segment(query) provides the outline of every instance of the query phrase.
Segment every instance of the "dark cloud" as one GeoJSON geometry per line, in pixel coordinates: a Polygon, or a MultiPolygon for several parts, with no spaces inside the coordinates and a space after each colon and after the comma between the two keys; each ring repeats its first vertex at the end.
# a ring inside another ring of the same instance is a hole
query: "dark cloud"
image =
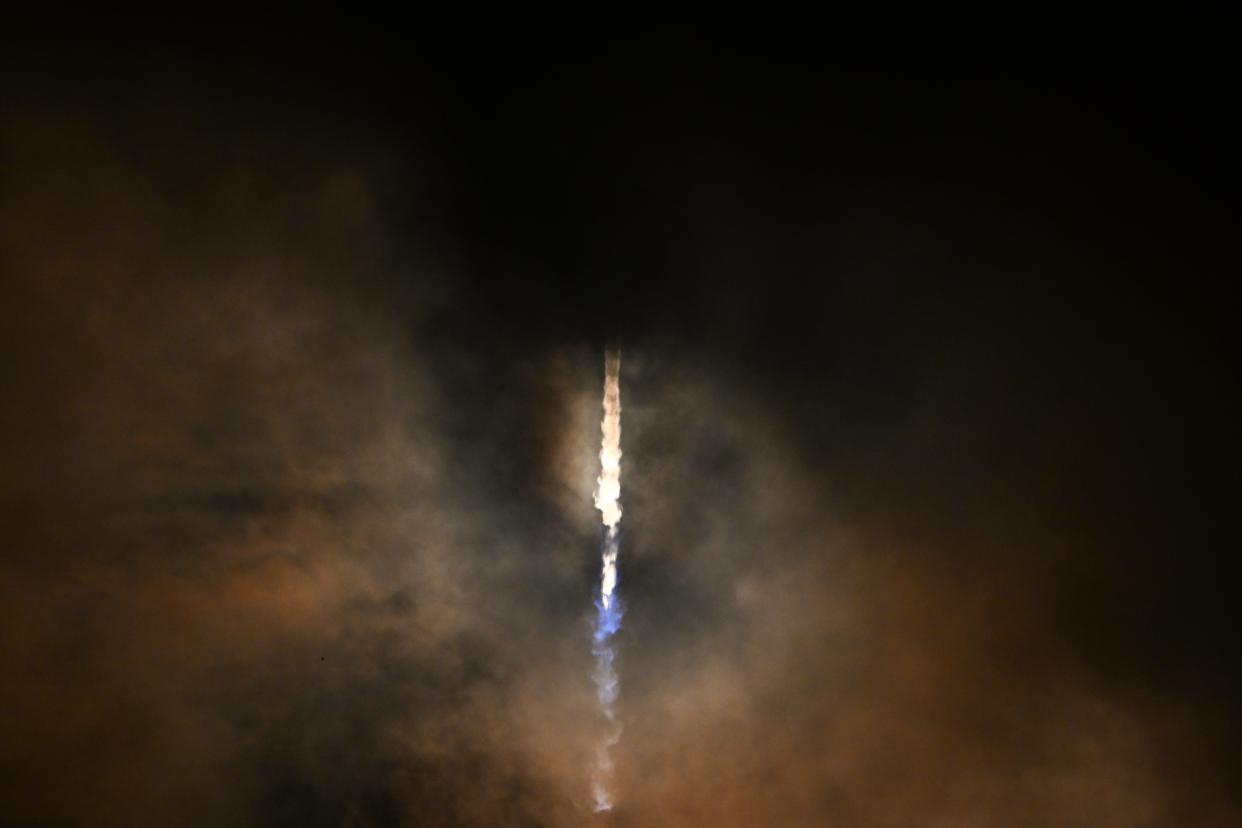
{"type": "Polygon", "coordinates": [[[27,825],[575,825],[589,821],[586,771],[601,728],[590,679],[589,600],[600,530],[592,505],[603,340],[623,339],[622,718],[616,825],[1229,825],[1238,819],[1235,585],[1236,404],[1222,278],[1230,273],[1228,192],[1237,161],[1191,65],[1046,56],[846,55],[827,61],[813,44],[647,38],[539,50],[500,44],[487,56],[421,37],[407,49],[139,51],[107,63],[100,49],[13,52],[3,130],[0,217],[4,559],[0,564],[2,822],[27,825]]]}

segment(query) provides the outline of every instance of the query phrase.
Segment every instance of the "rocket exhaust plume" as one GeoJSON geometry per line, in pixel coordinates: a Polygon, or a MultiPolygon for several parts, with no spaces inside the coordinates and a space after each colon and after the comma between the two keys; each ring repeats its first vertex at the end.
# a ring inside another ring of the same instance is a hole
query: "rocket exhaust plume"
{"type": "Polygon", "coordinates": [[[603,403],[602,436],[600,455],[601,469],[594,494],[594,504],[601,513],[602,522],[606,529],[601,551],[601,576],[595,603],[597,613],[593,635],[593,651],[596,661],[594,676],[599,703],[608,726],[608,732],[597,747],[592,773],[592,792],[595,812],[611,810],[613,803],[611,790],[612,764],[611,750],[620,739],[621,728],[615,709],[619,688],[612,637],[621,625],[623,607],[616,590],[618,580],[617,561],[619,550],[618,526],[622,512],[620,504],[620,416],[621,412],[619,380],[620,353],[618,349],[605,352],[605,377],[603,403]]]}

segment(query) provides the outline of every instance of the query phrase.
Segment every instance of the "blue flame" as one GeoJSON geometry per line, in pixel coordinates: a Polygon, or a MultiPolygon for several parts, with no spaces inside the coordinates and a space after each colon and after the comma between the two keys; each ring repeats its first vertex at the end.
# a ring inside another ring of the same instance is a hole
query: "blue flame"
{"type": "Polygon", "coordinates": [[[603,574],[594,601],[597,612],[593,635],[593,653],[596,659],[596,668],[593,676],[601,709],[610,726],[610,732],[598,749],[596,759],[596,777],[592,786],[596,812],[612,810],[612,801],[604,781],[613,768],[610,750],[619,741],[621,728],[614,707],[619,696],[620,682],[615,668],[616,656],[612,638],[620,629],[624,613],[624,605],[616,591],[615,562],[619,552],[619,537],[614,527],[607,531],[603,551],[604,560],[613,562],[613,579],[610,585],[603,574]]]}

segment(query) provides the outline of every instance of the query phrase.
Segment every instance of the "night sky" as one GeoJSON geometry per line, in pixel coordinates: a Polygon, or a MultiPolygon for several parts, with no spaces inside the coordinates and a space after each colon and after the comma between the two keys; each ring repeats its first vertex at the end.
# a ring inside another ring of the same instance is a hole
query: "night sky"
{"type": "Polygon", "coordinates": [[[1242,706],[1237,325],[1239,147],[1232,49],[1203,39],[1026,51],[845,45],[810,29],[543,26],[519,32],[515,24],[489,35],[469,26],[305,36],[228,33],[182,41],[4,36],[0,105],[0,824],[16,826],[641,826],[651,828],[1233,826],[1242,822],[1242,706]],[[621,719],[614,814],[591,815],[588,765],[603,728],[591,681],[590,629],[601,529],[593,504],[605,342],[622,344],[621,719]]]}

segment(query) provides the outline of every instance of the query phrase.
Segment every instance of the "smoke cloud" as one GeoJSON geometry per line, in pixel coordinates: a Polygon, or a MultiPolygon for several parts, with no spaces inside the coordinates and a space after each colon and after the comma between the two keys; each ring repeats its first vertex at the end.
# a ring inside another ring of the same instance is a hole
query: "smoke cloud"
{"type": "MultiPolygon", "coordinates": [[[[1206,220],[1182,237],[1163,211],[1151,246],[1134,241],[1145,209],[1197,203],[1174,188],[1145,201],[1107,179],[1118,142],[1075,143],[1116,198],[1074,199],[1083,178],[1062,156],[1034,163],[1087,128],[1033,124],[1035,104],[989,134],[941,113],[948,135],[864,134],[837,91],[831,121],[806,125],[739,71],[723,103],[668,81],[666,99],[648,101],[618,80],[563,99],[601,107],[577,133],[554,118],[519,60],[508,83],[460,66],[462,96],[393,89],[409,122],[349,128],[350,100],[317,117],[247,75],[222,93],[146,80],[107,100],[5,105],[0,173],[0,452],[4,553],[0,563],[0,823],[18,825],[579,826],[595,818],[617,826],[1231,826],[1239,819],[1235,522],[1236,414],[1217,295],[1191,277],[1211,271],[1206,220]],[[620,516],[619,368],[609,362],[601,452],[598,329],[625,335],[625,628],[600,621],[584,598],[600,587],[600,520],[605,528],[602,604],[611,611],[620,516]],[[602,696],[613,692],[612,644],[626,661],[608,777],[616,807],[594,817],[602,696]],[[599,319],[598,284],[621,285],[616,321],[599,319]]],[[[794,63],[780,94],[793,95],[806,72],[794,63]]]]}

